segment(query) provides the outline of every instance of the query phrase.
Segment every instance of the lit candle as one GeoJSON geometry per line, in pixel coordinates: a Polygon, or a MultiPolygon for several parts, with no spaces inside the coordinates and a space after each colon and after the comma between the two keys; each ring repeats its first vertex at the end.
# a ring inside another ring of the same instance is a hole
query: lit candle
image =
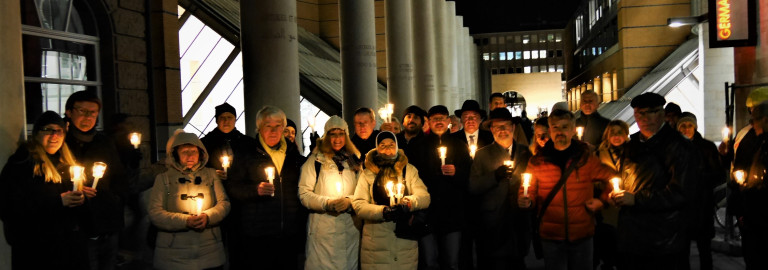
{"type": "Polygon", "coordinates": [[[92,169],[92,174],[94,178],[94,180],[92,188],[95,189],[97,188],[97,185],[100,178],[103,178],[103,176],[108,165],[103,162],[95,162],[92,169]]]}
{"type": "Polygon", "coordinates": [[[477,148],[477,145],[473,144],[474,145],[470,145],[469,148],[471,158],[474,159],[477,148]]]}
{"type": "Polygon", "coordinates": [[[134,132],[130,134],[130,141],[132,145],[133,145],[135,149],[138,149],[141,142],[141,133],[135,132],[134,132]]]}
{"type": "Polygon", "coordinates": [[[394,112],[394,104],[390,103],[389,102],[386,106],[386,108],[388,112],[387,118],[387,122],[392,122],[391,117],[394,112]]]}
{"type": "Polygon", "coordinates": [[[308,124],[311,129],[311,132],[314,133],[315,131],[315,125],[316,120],[314,115],[309,116],[309,119],[307,119],[308,124]]]}
{"type": "Polygon", "coordinates": [[[396,188],[397,194],[396,192],[397,203],[400,203],[402,198],[404,194],[404,185],[400,182],[396,184],[396,188]]]}
{"type": "Polygon", "coordinates": [[[390,206],[392,206],[396,205],[395,200],[395,195],[393,191],[394,184],[392,181],[388,181],[386,185],[385,186],[387,190],[388,196],[390,199],[390,206]]]}
{"type": "Polygon", "coordinates": [[[382,119],[384,123],[385,123],[389,122],[387,120],[388,110],[385,108],[380,108],[378,111],[379,115],[382,119]]]}
{"type": "Polygon", "coordinates": [[[227,171],[230,166],[230,157],[226,155],[224,155],[220,158],[222,167],[225,173],[227,173],[227,171]]]}
{"type": "Polygon", "coordinates": [[[734,176],[736,181],[739,185],[743,185],[745,182],[745,172],[742,170],[738,170],[734,172],[734,176]]]}
{"type": "Polygon", "coordinates": [[[438,148],[440,155],[441,161],[441,165],[444,166],[445,164],[446,154],[447,148],[445,147],[440,147],[438,148]]]}
{"type": "Polygon", "coordinates": [[[514,166],[514,161],[510,160],[506,160],[503,162],[504,166],[506,166],[510,168],[513,168],[514,166]]]}
{"type": "MultiPolygon", "coordinates": [[[[273,181],[274,181],[275,176],[274,172],[275,168],[273,167],[266,167],[265,170],[267,177],[268,180],[270,185],[274,185],[273,181]]],[[[274,196],[274,192],[270,195],[273,196],[274,196]]]]}
{"type": "Polygon", "coordinates": [[[343,189],[342,182],[340,181],[336,181],[335,185],[336,187],[336,191],[338,195],[338,197],[343,197],[343,189]]]}
{"type": "Polygon", "coordinates": [[[528,197],[528,190],[532,176],[530,173],[523,173],[523,180],[524,196],[527,197],[528,197]]]}
{"type": "Polygon", "coordinates": [[[196,206],[197,206],[196,210],[196,215],[201,215],[202,213],[202,211],[204,200],[203,198],[196,198],[196,206]]]}
{"type": "Polygon", "coordinates": [[[577,134],[577,136],[580,141],[582,138],[583,133],[584,129],[583,127],[578,127],[576,128],[577,134]]]}
{"type": "Polygon", "coordinates": [[[621,180],[617,177],[615,177],[611,179],[611,184],[612,182],[614,192],[618,192],[622,190],[620,189],[619,185],[621,180]]]}
{"type": "Polygon", "coordinates": [[[81,166],[75,165],[74,166],[70,166],[70,172],[71,180],[73,184],[73,190],[71,191],[77,191],[81,189],[82,181],[84,178],[85,173],[84,172],[85,168],[81,166]]]}
{"type": "Polygon", "coordinates": [[[730,130],[728,127],[724,127],[722,131],[723,141],[723,142],[727,142],[729,140],[730,130]]]}

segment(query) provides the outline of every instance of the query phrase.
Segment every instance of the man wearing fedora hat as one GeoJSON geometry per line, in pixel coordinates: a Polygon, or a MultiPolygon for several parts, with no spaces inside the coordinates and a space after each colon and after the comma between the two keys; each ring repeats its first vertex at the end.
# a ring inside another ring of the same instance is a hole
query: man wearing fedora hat
{"type": "Polygon", "coordinates": [[[479,103],[474,100],[465,100],[460,110],[454,110],[456,116],[460,117],[463,128],[457,132],[450,134],[468,145],[476,145],[478,150],[479,149],[489,144],[493,143],[493,136],[491,132],[480,129],[480,125],[485,118],[485,111],[481,109],[479,103]]]}

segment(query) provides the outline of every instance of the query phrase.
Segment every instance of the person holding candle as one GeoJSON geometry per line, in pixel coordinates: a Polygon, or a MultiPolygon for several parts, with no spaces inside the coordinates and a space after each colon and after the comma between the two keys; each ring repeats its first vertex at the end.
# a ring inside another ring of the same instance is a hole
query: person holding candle
{"type": "Polygon", "coordinates": [[[307,236],[305,269],[357,269],[358,264],[360,231],[351,206],[351,199],[356,186],[358,173],[362,168],[358,161],[360,154],[351,141],[348,134],[348,126],[344,120],[338,116],[331,116],[325,125],[324,135],[317,143],[317,148],[310,155],[302,168],[298,187],[299,197],[303,205],[313,211],[309,214],[307,236]]]}
{"type": "Polygon", "coordinates": [[[634,110],[634,116],[640,131],[630,136],[630,141],[625,144],[624,151],[621,191],[611,193],[612,200],[620,209],[618,220],[617,235],[619,259],[619,267],[627,269],[685,269],[689,259],[687,255],[690,249],[688,234],[688,225],[692,221],[696,208],[696,184],[701,176],[700,158],[694,145],[671,126],[664,122],[665,117],[663,107],[666,102],[664,97],[655,93],[644,93],[632,99],[631,104],[634,110]]]}
{"type": "Polygon", "coordinates": [[[71,175],[68,168],[77,164],[68,147],[64,142],[66,124],[56,112],[46,111],[35,122],[30,140],[20,146],[4,166],[0,175],[0,183],[3,187],[3,194],[0,198],[0,218],[3,222],[6,241],[11,247],[11,264],[14,269],[88,269],[88,263],[85,228],[91,223],[87,203],[81,191],[72,191],[71,175]]]}
{"type": "Polygon", "coordinates": [[[66,119],[69,123],[66,139],[66,143],[78,162],[84,166],[87,177],[83,190],[86,197],[94,207],[88,208],[93,211],[94,225],[88,241],[91,269],[113,269],[117,262],[117,256],[119,249],[119,236],[124,226],[124,214],[125,202],[130,192],[128,174],[124,167],[114,140],[102,132],[96,131],[96,125],[101,109],[101,101],[94,92],[85,90],[73,93],[67,100],[65,107],[66,119]],[[105,173],[104,177],[100,179],[96,190],[91,187],[93,177],[91,173],[94,162],[104,162],[110,167],[105,173]]]}
{"type": "Polygon", "coordinates": [[[429,225],[434,231],[420,240],[423,253],[422,261],[429,267],[440,267],[444,269],[457,269],[459,264],[461,233],[466,226],[465,207],[467,200],[467,184],[471,162],[468,146],[449,134],[447,127],[449,120],[449,112],[445,106],[437,105],[429,109],[428,116],[431,133],[425,136],[420,143],[413,148],[410,159],[419,171],[419,175],[429,189],[432,200],[432,204],[428,210],[429,225]],[[445,147],[446,151],[444,166],[438,151],[439,147],[445,147]]]}
{"type": "MultiPolygon", "coordinates": [[[[399,227],[410,220],[409,212],[427,209],[430,205],[430,195],[420,177],[417,169],[409,163],[404,151],[398,150],[396,137],[392,132],[380,132],[376,139],[377,148],[369,152],[366,160],[368,164],[357,182],[352,203],[355,213],[364,220],[360,259],[362,269],[417,269],[418,263],[418,243],[412,239],[398,237],[403,235],[397,233],[399,227]],[[397,193],[396,183],[402,184],[400,203],[391,207],[390,195],[386,188],[387,183],[393,183],[393,191],[397,193]]],[[[414,218],[413,223],[421,222],[414,218]]]]}
{"type": "MultiPolygon", "coordinates": [[[[613,205],[605,206],[600,212],[595,213],[596,222],[595,235],[594,239],[595,243],[595,264],[602,263],[601,269],[615,269],[617,257],[616,229],[618,221],[618,217],[619,209],[613,205]]],[[[603,134],[602,143],[598,146],[597,154],[601,162],[618,172],[623,172],[622,164],[624,157],[624,145],[629,139],[629,127],[626,122],[619,120],[612,120],[608,124],[603,134]]],[[[601,191],[612,188],[599,182],[595,187],[597,191],[601,191]]],[[[615,178],[619,183],[620,184],[621,178],[615,178]]],[[[613,185],[613,190],[621,190],[616,188],[613,185]]]]}
{"type": "Polygon", "coordinates": [[[154,268],[159,269],[209,269],[223,266],[226,260],[220,224],[230,211],[230,203],[223,186],[214,169],[204,166],[209,158],[206,148],[194,133],[186,133],[180,129],[175,132],[166,148],[167,153],[166,162],[167,171],[157,176],[151,191],[148,209],[150,220],[158,229],[154,255],[154,268]]]}
{"type": "Polygon", "coordinates": [[[586,142],[595,147],[600,146],[602,139],[602,134],[610,120],[600,115],[597,110],[600,102],[598,94],[594,91],[588,90],[581,93],[581,101],[580,106],[581,112],[581,116],[576,119],[576,126],[584,128],[583,133],[580,140],[586,142]]]}
{"type": "Polygon", "coordinates": [[[697,203],[698,209],[694,222],[691,223],[689,233],[691,240],[696,241],[699,253],[700,269],[713,269],[711,249],[711,240],[715,237],[714,218],[716,204],[713,191],[715,187],[725,182],[727,175],[726,170],[722,167],[720,157],[717,148],[713,142],[705,139],[702,136],[697,130],[697,125],[696,116],[689,112],[683,112],[677,122],[677,130],[692,142],[698,151],[697,153],[702,159],[701,167],[702,177],[697,179],[697,203]]]}
{"type": "MultiPolygon", "coordinates": [[[[552,139],[534,156],[530,159],[526,172],[533,174],[527,197],[523,195],[523,187],[519,189],[518,205],[522,208],[534,208],[538,227],[533,228],[541,239],[542,255],[535,249],[537,256],[543,255],[546,269],[591,269],[593,265],[593,238],[595,226],[593,216],[603,205],[601,199],[607,201],[610,188],[595,196],[593,186],[594,182],[601,182],[610,187],[608,181],[616,175],[615,171],[600,162],[590,149],[587,143],[575,139],[575,116],[569,111],[558,109],[551,111],[548,121],[552,139]]],[[[534,247],[539,245],[535,242],[534,247]]]]}
{"type": "Polygon", "coordinates": [[[521,184],[521,173],[525,171],[531,154],[528,148],[516,142],[514,136],[515,123],[513,118],[508,110],[502,108],[491,111],[489,118],[491,131],[493,135],[494,142],[478,151],[472,164],[469,182],[469,193],[478,199],[475,210],[478,214],[472,230],[476,234],[477,262],[478,269],[524,269],[523,259],[530,243],[527,239],[530,233],[528,224],[531,216],[517,208],[517,192],[521,184]],[[509,161],[509,165],[504,165],[505,161],[509,161]]]}
{"type": "MultiPolygon", "coordinates": [[[[353,117],[355,133],[351,138],[351,140],[357,149],[362,153],[366,153],[375,148],[375,139],[379,132],[379,130],[375,130],[376,124],[376,115],[372,109],[363,107],[356,110],[353,117]]],[[[364,155],[362,159],[363,164],[365,160],[365,156],[364,155]]]]}
{"type": "Polygon", "coordinates": [[[244,177],[233,178],[225,181],[225,186],[232,202],[232,212],[227,220],[229,228],[228,232],[230,267],[234,269],[295,269],[304,252],[308,211],[301,204],[298,194],[298,186],[301,168],[306,159],[295,150],[297,144],[289,143],[282,134],[287,121],[285,114],[281,109],[271,106],[265,106],[258,112],[255,120],[258,133],[256,134],[257,142],[254,148],[249,150],[253,153],[246,161],[247,172],[244,177]],[[273,168],[273,180],[269,181],[266,168],[273,168]]]}
{"type": "Polygon", "coordinates": [[[231,177],[244,178],[246,173],[244,166],[256,145],[257,141],[251,137],[247,136],[239,131],[236,127],[237,113],[234,107],[226,102],[215,107],[215,119],[217,127],[204,136],[201,140],[209,152],[211,157],[206,165],[207,166],[215,169],[220,179],[227,181],[231,177]],[[222,157],[227,156],[231,166],[225,171],[222,165],[222,157]]]}

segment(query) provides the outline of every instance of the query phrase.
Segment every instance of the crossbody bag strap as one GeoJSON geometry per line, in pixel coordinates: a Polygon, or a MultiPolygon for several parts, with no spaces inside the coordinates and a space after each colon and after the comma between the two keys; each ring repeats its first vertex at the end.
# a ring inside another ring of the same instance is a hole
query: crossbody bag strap
{"type": "MultiPolygon", "coordinates": [[[[560,179],[549,193],[543,202],[541,208],[537,217],[537,224],[540,224],[544,213],[551,202],[555,196],[566,182],[568,177],[572,173],[576,166],[579,160],[573,160],[567,169],[563,173],[560,179]]],[[[537,229],[539,228],[534,228],[537,229]]]]}

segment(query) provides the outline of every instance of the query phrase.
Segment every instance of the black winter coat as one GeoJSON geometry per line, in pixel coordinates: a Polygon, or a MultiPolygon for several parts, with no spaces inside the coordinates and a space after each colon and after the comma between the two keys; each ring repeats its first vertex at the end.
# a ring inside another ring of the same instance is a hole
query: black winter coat
{"type": "Polygon", "coordinates": [[[714,188],[719,185],[725,182],[727,175],[726,170],[722,167],[719,153],[714,143],[703,138],[700,133],[696,132],[692,141],[702,159],[700,166],[701,177],[697,179],[697,197],[698,201],[696,205],[698,210],[695,222],[691,224],[691,237],[702,237],[711,238],[715,236],[714,223],[714,210],[716,206],[714,195],[714,188]]]}
{"type": "Polygon", "coordinates": [[[15,269],[87,269],[86,231],[92,225],[87,200],[84,205],[71,208],[63,206],[60,194],[72,190],[72,183],[69,179],[69,167],[65,165],[56,166],[62,177],[62,183],[45,182],[44,176],[33,176],[35,162],[24,144],[11,156],[0,174],[0,184],[3,188],[3,194],[0,198],[0,217],[3,221],[5,236],[12,249],[13,265],[15,269]]]}
{"type": "Polygon", "coordinates": [[[602,137],[605,130],[610,120],[602,116],[596,111],[589,115],[582,114],[576,121],[576,126],[584,127],[584,132],[581,141],[589,143],[593,146],[598,147],[602,141],[602,137]]]}
{"type": "MultiPolygon", "coordinates": [[[[478,138],[474,138],[477,145],[477,150],[491,144],[495,141],[494,140],[492,133],[488,131],[480,129],[478,133],[478,138]]],[[[468,145],[469,143],[464,129],[460,130],[450,135],[463,142],[468,145]]]]}
{"type": "Polygon", "coordinates": [[[658,255],[666,255],[680,252],[688,248],[687,227],[691,220],[696,200],[696,183],[701,174],[698,172],[700,159],[696,149],[692,143],[665,123],[659,132],[646,141],[641,141],[642,136],[639,132],[632,135],[630,140],[625,146],[624,171],[621,172],[623,189],[635,194],[635,206],[622,206],[619,213],[617,232],[619,252],[627,254],[658,255]]]}
{"type": "Polygon", "coordinates": [[[427,187],[431,197],[431,201],[428,211],[428,221],[436,233],[448,233],[462,230],[466,224],[464,207],[467,197],[467,183],[470,171],[471,161],[467,145],[446,133],[441,136],[432,133],[425,136],[418,145],[416,145],[411,153],[414,157],[408,156],[413,165],[418,169],[420,177],[427,187]],[[438,150],[441,145],[447,147],[445,165],[455,165],[455,175],[447,176],[442,174],[441,161],[438,150]]]}
{"type": "Polygon", "coordinates": [[[376,148],[376,138],[380,132],[379,130],[373,130],[371,134],[368,138],[364,140],[355,133],[350,139],[355,146],[361,154],[361,164],[365,165],[366,154],[372,149],[376,148]]]}
{"type": "Polygon", "coordinates": [[[209,154],[209,158],[206,166],[219,170],[223,170],[220,158],[225,154],[231,158],[230,162],[231,162],[229,170],[237,170],[236,165],[243,165],[243,163],[238,163],[241,159],[245,160],[249,153],[247,152],[253,150],[258,141],[251,137],[244,135],[236,129],[233,130],[229,133],[223,133],[217,127],[200,140],[202,142],[209,154]]]}
{"type": "MultiPolygon", "coordinates": [[[[258,187],[261,182],[268,182],[265,170],[266,167],[275,167],[270,156],[258,141],[251,150],[251,154],[247,159],[247,171],[245,177],[228,179],[224,184],[231,201],[231,211],[228,218],[232,230],[238,235],[249,237],[292,237],[305,234],[308,211],[301,205],[298,195],[298,185],[301,168],[306,158],[298,154],[294,143],[287,143],[286,157],[281,172],[275,175],[274,183],[275,187],[274,197],[258,195],[258,187]]],[[[250,245],[255,243],[245,243],[250,245]]]]}
{"type": "Polygon", "coordinates": [[[80,132],[75,128],[71,128],[66,137],[66,143],[78,163],[85,167],[87,178],[86,184],[92,187],[93,183],[92,170],[93,163],[99,161],[108,164],[103,178],[99,180],[97,188],[97,195],[90,199],[92,213],[94,220],[94,230],[90,233],[91,237],[111,233],[119,233],[124,225],[124,204],[130,190],[128,180],[114,141],[101,132],[92,131],[87,133],[80,132]]]}

